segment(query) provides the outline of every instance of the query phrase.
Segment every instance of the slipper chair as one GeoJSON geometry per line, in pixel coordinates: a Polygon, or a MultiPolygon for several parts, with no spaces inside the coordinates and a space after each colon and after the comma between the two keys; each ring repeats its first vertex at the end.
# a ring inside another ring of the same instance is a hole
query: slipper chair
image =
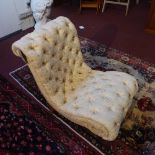
{"type": "Polygon", "coordinates": [[[93,70],[84,62],[80,48],[80,44],[76,29],[72,22],[67,17],[59,17],[47,23],[39,30],[28,34],[12,44],[12,49],[15,55],[22,57],[27,63],[41,92],[51,107],[55,109],[59,113],[68,119],[78,124],[87,128],[95,134],[106,140],[112,141],[117,137],[121,124],[126,115],[126,114],[132,103],[132,100],[137,91],[138,87],[136,79],[132,76],[123,72],[111,71],[104,72],[93,70]]]}

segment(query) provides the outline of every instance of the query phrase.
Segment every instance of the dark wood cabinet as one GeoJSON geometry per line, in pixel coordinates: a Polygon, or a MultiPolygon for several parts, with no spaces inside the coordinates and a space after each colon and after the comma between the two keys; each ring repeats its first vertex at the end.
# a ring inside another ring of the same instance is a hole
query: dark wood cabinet
{"type": "Polygon", "coordinates": [[[151,6],[149,14],[148,23],[148,24],[145,30],[147,32],[155,35],[155,0],[152,0],[151,2],[151,6]]]}

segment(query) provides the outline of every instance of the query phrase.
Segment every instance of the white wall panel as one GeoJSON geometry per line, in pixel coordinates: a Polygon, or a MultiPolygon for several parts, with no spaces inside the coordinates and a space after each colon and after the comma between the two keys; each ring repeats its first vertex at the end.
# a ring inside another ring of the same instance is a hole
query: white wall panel
{"type": "Polygon", "coordinates": [[[16,11],[13,0],[0,0],[0,38],[4,36],[14,32],[18,30],[20,30],[20,22],[18,17],[16,11]]]}

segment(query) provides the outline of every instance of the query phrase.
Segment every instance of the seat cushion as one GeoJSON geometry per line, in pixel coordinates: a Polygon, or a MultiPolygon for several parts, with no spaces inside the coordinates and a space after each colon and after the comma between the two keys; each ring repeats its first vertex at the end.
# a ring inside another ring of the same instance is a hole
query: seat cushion
{"type": "Polygon", "coordinates": [[[102,72],[98,71],[94,71],[80,86],[74,93],[70,95],[70,99],[69,97],[66,103],[61,108],[67,116],[69,113],[69,119],[79,122],[83,121],[82,125],[88,128],[94,132],[95,129],[97,135],[102,136],[104,139],[111,140],[115,139],[118,134],[119,129],[122,122],[128,110],[131,105],[133,97],[137,91],[138,87],[135,78],[125,73],[113,71],[102,72]]]}

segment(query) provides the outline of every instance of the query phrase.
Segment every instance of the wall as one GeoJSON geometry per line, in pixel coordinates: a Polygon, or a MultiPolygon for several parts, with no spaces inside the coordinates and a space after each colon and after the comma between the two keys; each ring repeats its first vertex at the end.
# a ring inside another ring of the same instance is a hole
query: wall
{"type": "Polygon", "coordinates": [[[30,0],[13,0],[17,11],[18,15],[23,13],[28,12],[30,11],[29,7],[27,5],[28,2],[30,2],[30,0]]]}
{"type": "Polygon", "coordinates": [[[22,18],[21,19],[21,15],[26,15],[31,12],[31,9],[27,7],[27,2],[29,2],[29,0],[0,0],[0,38],[1,38],[12,33],[17,31],[21,29],[25,30],[26,29],[33,26],[34,24],[33,17],[29,15],[28,17],[22,18]]]}
{"type": "Polygon", "coordinates": [[[4,36],[14,32],[20,30],[20,21],[17,15],[17,14],[14,4],[13,0],[0,0],[0,38],[4,36]]]}

